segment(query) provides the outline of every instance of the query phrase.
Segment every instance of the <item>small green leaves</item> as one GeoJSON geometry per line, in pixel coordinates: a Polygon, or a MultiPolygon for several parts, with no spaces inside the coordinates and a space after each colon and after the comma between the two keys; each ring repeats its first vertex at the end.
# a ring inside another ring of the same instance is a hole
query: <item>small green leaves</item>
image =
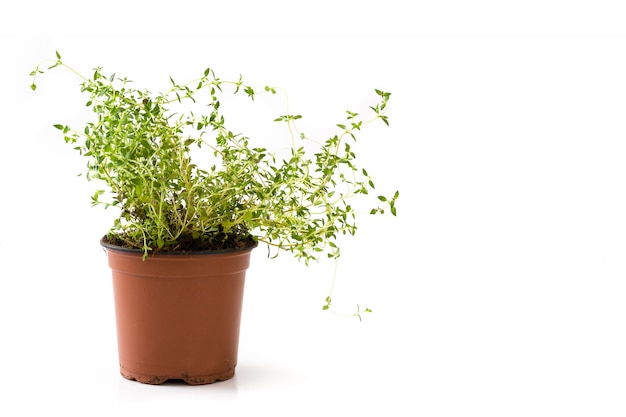
{"type": "Polygon", "coordinates": [[[245,86],[244,88],[244,92],[251,98],[254,100],[254,95],[255,93],[253,88],[249,86],[245,86]]]}
{"type": "MultiPolygon", "coordinates": [[[[339,236],[356,234],[356,208],[349,204],[355,195],[367,196],[376,187],[367,170],[359,165],[357,137],[368,124],[381,120],[387,125],[386,109],[390,93],[375,89],[378,102],[371,107],[376,113],[368,119],[356,112],[347,110],[343,120],[336,124],[335,133],[325,139],[311,138],[299,130],[297,124],[303,116],[289,113],[277,116],[272,120],[286,123],[286,137],[261,145],[230,127],[221,104],[221,97],[228,88],[241,97],[254,98],[265,92],[273,99],[279,88],[266,85],[258,90],[244,83],[242,76],[234,81],[222,80],[208,67],[196,79],[183,84],[170,77],[167,91],[156,94],[133,87],[131,81],[97,67],[86,77],[67,66],[57,51],[51,68],[62,67],[79,76],[80,91],[86,95],[85,105],[93,111],[94,119],[77,129],[60,123],[53,126],[87,161],[87,178],[103,182],[107,187],[106,193],[98,192],[92,195],[92,203],[119,207],[120,215],[111,229],[112,234],[145,251],[172,250],[181,240],[190,238],[207,240],[217,245],[224,245],[234,236],[246,236],[254,230],[257,240],[281,251],[289,252],[306,263],[322,258],[337,259],[340,255],[339,236]],[[196,149],[210,160],[209,165],[201,168],[191,161],[196,149]],[[190,105],[194,112],[184,110],[190,105]]],[[[379,196],[372,214],[388,212],[395,216],[397,193],[393,197],[379,196]]],[[[36,77],[43,73],[38,65],[31,73],[31,90],[37,90],[36,77]]],[[[330,308],[331,296],[326,299],[325,310],[330,308]]]]}
{"type": "Polygon", "coordinates": [[[382,97],[385,103],[389,100],[391,93],[382,91],[383,90],[375,89],[376,94],[382,97]]]}
{"type": "Polygon", "coordinates": [[[375,89],[376,94],[382,98],[381,102],[375,106],[369,106],[375,112],[377,117],[381,120],[389,127],[389,122],[388,117],[383,113],[386,109],[387,101],[389,100],[391,93],[386,92],[378,89],[375,89]]]}
{"type": "Polygon", "coordinates": [[[357,303],[357,310],[353,315],[356,317],[358,317],[359,321],[362,321],[362,317],[361,314],[364,313],[371,313],[372,311],[371,309],[367,308],[366,308],[362,311],[361,312],[360,307],[357,303]]]}
{"type": "MultiPolygon", "coordinates": [[[[396,201],[399,197],[399,191],[396,191],[393,196],[394,197],[389,198],[382,195],[377,196],[378,200],[386,204],[389,208],[392,215],[396,217],[397,210],[395,205],[396,201]]],[[[384,214],[386,209],[378,207],[370,210],[370,214],[384,214]]]]}
{"type": "Polygon", "coordinates": [[[396,200],[399,198],[399,191],[396,191],[394,194],[393,198],[389,202],[390,210],[393,216],[396,216],[397,213],[395,205],[396,200]]]}
{"type": "MultiPolygon", "coordinates": [[[[362,314],[369,313],[373,312],[372,311],[371,309],[366,307],[366,308],[362,310],[359,304],[357,304],[355,312],[350,314],[337,314],[341,316],[356,317],[361,321],[362,321],[362,314]]],[[[322,311],[332,311],[331,306],[331,301],[332,301],[330,296],[326,296],[325,303],[322,307],[322,311]]]]}
{"type": "MultiPolygon", "coordinates": [[[[127,78],[105,73],[101,67],[96,67],[90,77],[83,76],[63,62],[59,53],[55,52],[56,58],[48,69],[62,67],[80,77],[80,91],[88,96],[84,104],[93,111],[95,118],[77,130],[60,123],[53,125],[87,162],[86,178],[104,183],[107,190],[97,190],[91,197],[91,205],[117,206],[119,214],[108,234],[123,240],[130,246],[143,250],[144,258],[157,251],[176,250],[182,243],[198,239],[214,248],[228,248],[231,243],[250,238],[268,245],[268,256],[276,257],[283,250],[307,264],[321,258],[336,259],[340,257],[339,237],[357,233],[356,214],[361,209],[351,205],[351,198],[357,195],[367,196],[375,187],[373,180],[357,159],[357,137],[366,126],[379,120],[389,126],[386,114],[390,93],[376,89],[378,103],[369,107],[376,113],[368,119],[356,112],[347,110],[344,120],[334,126],[341,129],[325,139],[311,138],[299,130],[297,124],[303,115],[287,113],[274,118],[274,122],[285,122],[287,140],[258,145],[236,129],[230,130],[220,103],[221,96],[227,87],[254,100],[259,93],[277,94],[278,87],[266,86],[258,90],[244,83],[242,76],[235,81],[222,80],[208,67],[196,79],[180,85],[170,76],[168,90],[157,94],[134,88],[127,78]],[[200,167],[194,163],[192,149],[209,158],[208,166],[200,167]],[[185,110],[187,105],[198,110],[199,114],[185,110]]],[[[370,214],[384,214],[386,210],[396,215],[397,190],[392,197],[380,195],[374,201],[381,206],[371,209],[370,214]]],[[[36,77],[44,73],[38,65],[30,74],[32,91],[37,89],[36,77]]],[[[356,312],[347,315],[361,320],[363,314],[371,312],[369,308],[362,309],[357,303],[356,312]]],[[[321,309],[332,311],[332,288],[321,309]]]]}
{"type": "Polygon", "coordinates": [[[284,116],[280,116],[274,119],[274,122],[291,122],[302,118],[302,116],[300,115],[282,115],[284,116]]]}
{"type": "Polygon", "coordinates": [[[104,190],[96,190],[94,194],[91,198],[92,202],[92,206],[94,206],[100,204],[100,200],[99,199],[102,194],[104,194],[104,190]]]}
{"type": "Polygon", "coordinates": [[[32,77],[32,81],[30,85],[30,87],[32,91],[36,91],[37,87],[36,82],[36,78],[38,74],[43,74],[43,71],[39,69],[41,68],[38,65],[34,70],[30,72],[29,76],[32,77]]]}

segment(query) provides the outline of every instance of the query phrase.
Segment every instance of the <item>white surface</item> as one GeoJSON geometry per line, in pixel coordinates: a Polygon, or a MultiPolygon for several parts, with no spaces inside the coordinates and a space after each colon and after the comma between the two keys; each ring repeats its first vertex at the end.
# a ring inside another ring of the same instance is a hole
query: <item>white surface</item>
{"type": "Polygon", "coordinates": [[[626,265],[626,139],[626,3],[606,0],[557,1],[308,1],[140,2],[136,1],[78,2],[6,1],[0,4],[0,127],[0,171],[3,187],[0,197],[0,329],[0,414],[10,416],[61,412],[65,415],[168,415],[192,412],[250,416],[259,412],[276,415],[503,416],[622,416],[626,414],[626,265]],[[168,75],[184,81],[210,65],[225,78],[242,73],[251,83],[280,85],[290,92],[292,111],[305,114],[302,127],[308,132],[339,122],[345,111],[369,105],[373,87],[391,91],[389,130],[379,126],[366,133],[359,149],[382,192],[401,190],[397,219],[363,217],[358,235],[345,246],[335,296],[337,310],[350,312],[356,302],[374,309],[361,323],[320,311],[330,284],[332,265],[322,264],[309,270],[286,257],[267,261],[263,247],[256,251],[248,275],[238,371],[231,381],[198,388],[174,383],[155,387],[127,381],[118,375],[109,270],[96,241],[108,226],[110,213],[88,207],[91,186],[75,176],[85,166],[50,125],[82,118],[75,79],[53,74],[42,78],[37,94],[29,91],[29,70],[56,50],[83,71],[99,65],[153,89],[168,83],[168,75]],[[75,260],[66,256],[68,246],[77,252],[75,260]]]}

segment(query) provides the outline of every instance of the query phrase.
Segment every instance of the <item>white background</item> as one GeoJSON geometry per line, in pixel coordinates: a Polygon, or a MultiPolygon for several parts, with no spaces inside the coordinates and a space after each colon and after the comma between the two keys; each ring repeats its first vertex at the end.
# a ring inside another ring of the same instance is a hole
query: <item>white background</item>
{"type": "Polygon", "coordinates": [[[263,1],[84,1],[4,0],[0,6],[0,332],[0,415],[23,415],[169,415],[190,413],[231,415],[498,416],[625,416],[626,404],[626,3],[617,0],[263,1]],[[168,85],[170,75],[181,81],[194,77],[209,66],[225,79],[243,75],[252,85],[279,85],[290,93],[292,112],[306,115],[301,128],[312,134],[331,132],[347,110],[366,111],[375,87],[392,92],[389,111],[391,127],[373,126],[364,133],[357,151],[383,193],[401,190],[397,218],[362,216],[358,235],[344,246],[334,297],[337,312],[351,312],[357,303],[375,310],[361,322],[320,310],[332,280],[333,265],[322,263],[308,269],[285,255],[268,261],[264,248],[256,249],[248,273],[237,374],[232,380],[199,388],[175,383],[152,387],[125,380],[118,374],[110,272],[97,241],[110,225],[111,213],[89,206],[93,186],[77,175],[85,164],[51,125],[83,120],[85,98],[79,94],[77,79],[57,71],[41,78],[37,93],[30,92],[28,73],[42,60],[54,57],[55,50],[80,71],[100,66],[154,90],[168,85]]]}

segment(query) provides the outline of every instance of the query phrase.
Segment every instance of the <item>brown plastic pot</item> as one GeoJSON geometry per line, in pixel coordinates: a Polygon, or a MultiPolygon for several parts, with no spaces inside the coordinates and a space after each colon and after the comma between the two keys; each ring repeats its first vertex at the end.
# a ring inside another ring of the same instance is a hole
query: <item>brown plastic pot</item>
{"type": "Polygon", "coordinates": [[[142,251],[127,250],[101,242],[107,253],[112,273],[115,304],[120,371],[125,378],[149,384],[159,384],[170,379],[180,379],[192,385],[206,384],[233,378],[237,364],[240,322],[246,270],[248,266],[252,248],[238,251],[220,252],[193,252],[153,255],[142,261],[142,251]]]}

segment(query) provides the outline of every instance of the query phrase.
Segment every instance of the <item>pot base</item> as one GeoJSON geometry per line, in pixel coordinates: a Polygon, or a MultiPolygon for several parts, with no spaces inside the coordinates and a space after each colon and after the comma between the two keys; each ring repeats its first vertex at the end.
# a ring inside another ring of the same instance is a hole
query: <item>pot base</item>
{"type": "Polygon", "coordinates": [[[228,380],[234,376],[235,370],[234,368],[221,373],[205,376],[189,376],[185,374],[178,377],[146,375],[130,371],[120,367],[120,373],[124,378],[146,384],[153,385],[158,385],[170,380],[181,380],[190,385],[200,385],[211,384],[215,382],[228,380]]]}

